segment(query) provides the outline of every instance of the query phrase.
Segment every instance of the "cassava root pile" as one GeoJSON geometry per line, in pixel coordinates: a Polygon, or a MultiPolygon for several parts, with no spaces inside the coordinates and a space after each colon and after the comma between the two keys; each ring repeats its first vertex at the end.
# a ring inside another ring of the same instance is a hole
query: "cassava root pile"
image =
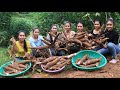
{"type": "Polygon", "coordinates": [[[67,65],[67,64],[71,61],[66,58],[67,57],[62,56],[60,57],[53,57],[52,59],[52,57],[45,60],[42,64],[43,64],[45,69],[48,70],[58,70],[62,68],[62,67],[67,65]]]}
{"type": "Polygon", "coordinates": [[[28,66],[28,62],[30,62],[30,60],[26,60],[22,62],[19,62],[15,61],[7,66],[4,67],[4,72],[2,73],[8,75],[11,74],[17,74],[25,70],[25,68],[26,70],[28,66]]]}
{"type": "Polygon", "coordinates": [[[90,58],[87,54],[85,55],[80,59],[79,57],[76,61],[76,65],[87,68],[91,67],[95,67],[99,66],[100,60],[101,62],[102,57],[98,58],[90,58]]]}
{"type": "Polygon", "coordinates": [[[71,58],[75,55],[77,54],[76,53],[66,56],[53,56],[46,59],[41,63],[44,67],[46,70],[58,70],[65,66],[69,64],[71,64],[71,58]]]}

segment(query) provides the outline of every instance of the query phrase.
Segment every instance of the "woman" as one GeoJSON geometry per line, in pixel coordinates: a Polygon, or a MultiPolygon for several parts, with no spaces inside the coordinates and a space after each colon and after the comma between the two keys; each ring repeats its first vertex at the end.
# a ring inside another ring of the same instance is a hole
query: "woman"
{"type": "MultiPolygon", "coordinates": [[[[40,35],[40,31],[39,28],[33,28],[33,34],[29,39],[31,46],[31,47],[35,47],[40,48],[45,45],[42,41],[43,40],[43,36],[40,35]]],[[[39,57],[39,54],[35,51],[37,50],[33,50],[32,52],[33,56],[38,57],[39,57]]]]}
{"type": "Polygon", "coordinates": [[[113,19],[108,19],[107,23],[106,24],[106,29],[104,33],[102,33],[106,36],[105,37],[109,38],[107,41],[108,43],[106,47],[99,50],[97,51],[102,54],[106,54],[110,53],[112,56],[112,60],[108,62],[113,63],[117,63],[117,59],[116,61],[117,57],[116,58],[118,52],[119,53],[120,52],[119,41],[118,43],[119,38],[119,34],[118,33],[114,27],[115,24],[113,19]]]}
{"type": "MultiPolygon", "coordinates": [[[[56,29],[58,29],[56,24],[53,24],[51,27],[50,33],[51,32],[55,35],[59,34],[58,33],[58,30],[56,29]]],[[[48,39],[51,43],[52,42],[51,39],[52,38],[53,41],[55,38],[55,37],[50,37],[49,33],[47,36],[47,41],[48,39]]]]}
{"type": "Polygon", "coordinates": [[[43,38],[44,37],[40,35],[40,31],[39,28],[33,28],[33,34],[29,39],[30,43],[32,47],[39,47],[44,46],[44,43],[42,42],[43,38]]]}
{"type": "MultiPolygon", "coordinates": [[[[84,32],[84,26],[83,21],[82,23],[81,21],[77,23],[77,33],[82,32],[84,32]]],[[[78,44],[74,44],[74,47],[72,51],[75,52],[81,51],[80,50],[80,45],[78,44]]]]}
{"type": "MultiPolygon", "coordinates": [[[[101,22],[100,21],[96,19],[94,22],[94,29],[89,35],[89,37],[91,37],[95,39],[95,38],[99,38],[100,37],[102,32],[101,27],[101,22]]],[[[94,46],[91,48],[96,51],[102,48],[103,47],[102,43],[101,45],[96,46],[98,47],[94,46]]]]}
{"type": "Polygon", "coordinates": [[[93,38],[99,37],[101,33],[101,22],[99,20],[95,20],[94,23],[94,29],[91,33],[90,35],[89,33],[89,36],[93,36],[93,38]]]}
{"type": "Polygon", "coordinates": [[[68,21],[64,23],[64,31],[63,36],[64,36],[68,39],[70,39],[74,37],[75,33],[76,32],[72,31],[72,27],[70,21],[69,23],[68,21]]]}
{"type": "MultiPolygon", "coordinates": [[[[73,38],[75,36],[75,32],[73,30],[72,32],[72,27],[70,21],[69,23],[68,21],[64,23],[64,30],[65,30],[63,34],[63,37],[67,37],[65,38],[68,39],[68,40],[73,38]]],[[[69,43],[69,48],[70,46],[69,50],[69,54],[75,53],[79,51],[80,50],[80,46],[79,45],[75,43],[71,43],[70,45],[69,43]]]]}
{"type": "Polygon", "coordinates": [[[77,32],[81,32],[84,31],[84,26],[82,22],[78,22],[77,27],[77,32]]]}
{"type": "MultiPolygon", "coordinates": [[[[53,24],[51,27],[51,28],[50,32],[54,34],[55,35],[57,35],[58,34],[57,29],[58,29],[56,24],[53,24]]],[[[53,56],[56,56],[57,52],[57,50],[53,47],[51,48],[50,49],[50,50],[53,56]]],[[[50,37],[49,33],[46,38],[47,38],[48,41],[53,42],[55,38],[55,37],[52,36],[50,37]]]]}
{"type": "Polygon", "coordinates": [[[18,41],[15,41],[14,37],[12,37],[10,41],[12,42],[13,46],[13,50],[15,51],[16,55],[15,55],[17,59],[23,59],[29,56],[31,52],[30,46],[31,48],[30,43],[30,42],[25,40],[26,36],[25,32],[23,31],[19,31],[18,34],[18,41]]]}

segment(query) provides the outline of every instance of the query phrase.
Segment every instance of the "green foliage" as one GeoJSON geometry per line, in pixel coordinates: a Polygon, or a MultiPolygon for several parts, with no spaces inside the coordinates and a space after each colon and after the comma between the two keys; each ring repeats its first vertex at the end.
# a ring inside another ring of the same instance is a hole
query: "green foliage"
{"type": "Polygon", "coordinates": [[[29,35],[29,34],[32,29],[32,28],[36,26],[35,23],[34,23],[30,20],[26,18],[12,17],[12,19],[10,25],[11,30],[10,35],[11,37],[12,35],[15,36],[17,39],[17,35],[18,31],[22,30],[26,32],[27,35],[29,35]]]}
{"type": "Polygon", "coordinates": [[[77,31],[76,28],[76,26],[79,21],[83,21],[85,29],[85,30],[90,31],[94,29],[94,27],[93,23],[94,19],[98,19],[103,23],[101,24],[106,24],[106,20],[111,17],[115,20],[116,24],[116,27],[119,32],[120,30],[120,13],[118,12],[110,13],[112,12],[13,12],[0,12],[0,44],[2,45],[6,45],[6,43],[8,43],[10,38],[12,35],[16,37],[17,37],[17,33],[19,30],[23,30],[26,31],[27,35],[34,27],[39,27],[42,35],[46,36],[47,32],[49,32],[52,24],[57,24],[59,28],[59,30],[61,30],[63,25],[65,21],[70,21],[72,24],[72,30],[77,31]]]}
{"type": "Polygon", "coordinates": [[[58,24],[60,27],[64,22],[65,21],[69,21],[74,24],[74,27],[72,27],[75,32],[76,30],[75,31],[76,27],[75,29],[76,26],[75,26],[79,21],[83,21],[84,25],[84,26],[86,29],[87,30],[92,30],[94,29],[94,25],[93,23],[95,19],[97,19],[101,21],[103,25],[104,24],[106,23],[106,19],[110,18],[111,16],[114,20],[116,16],[116,13],[114,13],[106,12],[108,13],[104,12],[98,12],[100,13],[96,12],[44,12],[40,13],[42,12],[38,13],[37,11],[36,15],[34,12],[36,18],[36,22],[37,20],[39,24],[38,25],[41,29],[42,30],[42,34],[45,35],[46,35],[46,32],[50,31],[51,25],[54,24],[58,24]],[[107,13],[107,18],[106,16],[107,13]]]}
{"type": "Polygon", "coordinates": [[[5,45],[6,43],[7,35],[8,37],[7,31],[3,31],[1,32],[0,33],[0,43],[1,45],[5,45]]]}
{"type": "Polygon", "coordinates": [[[10,60],[9,56],[7,52],[7,48],[1,48],[0,46],[0,66],[9,61],[10,61],[10,60]]]}
{"type": "Polygon", "coordinates": [[[36,23],[36,25],[40,28],[41,32],[42,35],[46,35],[46,33],[50,31],[52,23],[53,24],[58,24],[58,27],[62,27],[60,26],[66,21],[70,21],[72,24],[72,30],[76,31],[76,25],[79,21],[83,21],[84,25],[86,30],[93,30],[94,28],[94,26],[91,20],[91,18],[94,22],[94,19],[98,19],[103,23],[105,24],[106,22],[106,13],[107,15],[107,19],[111,17],[115,18],[116,17],[116,13],[104,12],[31,12],[27,15],[30,19],[31,17],[32,22],[36,23]],[[88,14],[90,17],[90,18],[87,16],[88,14]]]}
{"type": "Polygon", "coordinates": [[[0,12],[0,31],[9,31],[10,21],[11,23],[11,17],[12,13],[8,12],[0,12]]]}
{"type": "Polygon", "coordinates": [[[11,12],[0,12],[0,45],[3,46],[7,44],[5,43],[7,43],[10,30],[10,27],[11,17],[13,13],[11,12]]]}

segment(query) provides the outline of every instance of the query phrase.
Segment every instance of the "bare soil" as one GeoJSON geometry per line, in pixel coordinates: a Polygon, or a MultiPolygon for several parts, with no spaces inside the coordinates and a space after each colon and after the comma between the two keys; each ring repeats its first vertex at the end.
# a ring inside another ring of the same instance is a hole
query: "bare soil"
{"type": "MultiPolygon", "coordinates": [[[[57,73],[47,73],[43,71],[32,74],[30,78],[120,78],[120,62],[119,60],[116,64],[112,64],[108,62],[107,64],[105,64],[107,65],[102,68],[98,70],[92,71],[85,71],[79,70],[74,68],[73,70],[72,66],[71,64],[69,67],[68,67],[64,69],[64,71],[57,73]]],[[[112,58],[109,57],[107,57],[107,58],[108,61],[112,58]]]]}

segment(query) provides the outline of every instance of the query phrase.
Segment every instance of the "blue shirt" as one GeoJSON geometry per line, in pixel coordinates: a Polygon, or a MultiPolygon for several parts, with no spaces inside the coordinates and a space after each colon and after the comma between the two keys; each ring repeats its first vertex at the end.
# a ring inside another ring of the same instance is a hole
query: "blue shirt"
{"type": "Polygon", "coordinates": [[[32,47],[44,46],[45,44],[41,41],[43,40],[43,36],[40,36],[39,34],[38,39],[36,42],[33,37],[30,37],[29,40],[32,47]]]}

